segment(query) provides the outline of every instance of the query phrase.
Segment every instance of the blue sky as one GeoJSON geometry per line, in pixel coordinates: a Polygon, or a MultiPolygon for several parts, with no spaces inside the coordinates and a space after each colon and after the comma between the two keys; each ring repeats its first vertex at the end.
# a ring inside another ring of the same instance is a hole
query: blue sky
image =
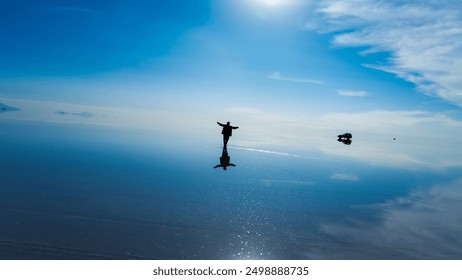
{"type": "MultiPolygon", "coordinates": [[[[241,132],[241,143],[284,144],[292,147],[303,146],[309,140],[321,145],[323,137],[345,130],[373,139],[392,136],[417,138],[426,131],[436,131],[452,149],[460,138],[462,95],[462,17],[458,1],[392,1],[382,2],[366,0],[325,1],[280,0],[196,1],[1,1],[0,8],[0,102],[22,109],[1,116],[6,119],[120,125],[210,135],[216,133],[215,122],[229,120],[246,129],[241,132]]],[[[332,152],[335,148],[322,146],[321,150],[332,152]]],[[[412,155],[411,162],[419,160],[412,155]]]]}
{"type": "Polygon", "coordinates": [[[460,35],[460,13],[453,12],[454,18],[445,19],[441,14],[451,9],[451,1],[446,1],[434,10],[426,2],[377,4],[372,1],[339,1],[255,0],[250,1],[197,1],[187,4],[182,1],[71,1],[3,1],[1,61],[2,94],[14,96],[15,91],[27,98],[52,98],[86,104],[94,102],[67,92],[62,88],[75,81],[91,87],[97,86],[107,94],[116,87],[125,91],[113,95],[127,103],[134,99],[132,95],[154,95],[160,90],[166,95],[187,95],[198,99],[206,95],[226,97],[231,94],[236,98],[251,103],[266,97],[289,105],[321,101],[330,103],[334,110],[346,103],[344,110],[378,106],[418,108],[431,108],[442,104],[425,107],[424,102],[439,103],[440,99],[458,104],[459,81],[445,81],[437,75],[457,75],[457,60],[454,66],[440,69],[446,59],[457,59],[460,35]],[[415,31],[422,29],[420,36],[431,36],[426,46],[419,37],[413,43],[416,53],[404,41],[415,31]],[[439,27],[445,30],[453,24],[453,32],[448,31],[448,40],[444,35],[432,36],[430,32],[439,27]],[[411,60],[423,60],[421,49],[429,53],[425,62],[411,60]],[[422,97],[421,93],[440,97],[435,99],[422,97]],[[434,17],[424,21],[425,11],[434,17]],[[370,11],[378,13],[377,18],[370,18],[370,11]],[[34,82],[46,87],[41,92],[34,82]],[[24,86],[24,80],[31,82],[30,87],[24,86]],[[347,97],[364,97],[350,101],[347,97]]]}
{"type": "MultiPolygon", "coordinates": [[[[1,0],[0,5],[0,110],[1,140],[5,145],[6,195],[1,196],[7,202],[6,221],[15,221],[10,209],[52,209],[45,221],[81,219],[70,211],[63,211],[66,202],[85,218],[99,211],[120,217],[139,211],[156,221],[171,218],[170,213],[177,213],[180,223],[192,224],[197,221],[235,226],[219,215],[228,213],[239,222],[266,220],[265,204],[282,208],[286,206],[262,199],[266,195],[281,202],[279,193],[291,199],[281,221],[299,228],[294,219],[300,219],[329,240],[347,240],[345,258],[354,258],[349,244],[363,244],[379,255],[377,240],[382,240],[382,249],[394,256],[397,251],[410,258],[459,256],[461,224],[462,110],[462,13],[459,0],[396,0],[386,1],[364,0],[217,0],[213,1],[155,0],[105,0],[93,1],[71,0],[1,0]],[[236,166],[225,172],[213,169],[221,154],[222,136],[217,121],[238,126],[230,141],[229,153],[236,166]],[[319,222],[313,223],[311,200],[338,216],[319,210],[319,222]],[[353,143],[347,146],[337,142],[337,134],[353,133],[353,143]],[[202,219],[211,212],[210,205],[223,210],[212,213],[215,219],[202,219]],[[347,219],[350,213],[360,213],[366,220],[347,219]],[[165,190],[166,196],[158,196],[158,187],[165,190]],[[104,195],[115,194],[115,202],[104,195]],[[11,200],[10,191],[19,195],[11,200]],[[35,201],[32,205],[16,201],[35,201]],[[148,199],[155,194],[155,203],[148,199]]],[[[308,259],[327,255],[323,244],[318,252],[311,248],[305,252],[308,259]]],[[[266,237],[249,240],[249,247],[268,244],[266,237]]],[[[126,240],[125,230],[136,232],[140,228],[125,227],[114,235],[126,240]]],[[[51,222],[40,231],[46,240],[50,240],[48,229],[57,227],[51,222]]],[[[29,218],[35,224],[43,218],[44,210],[29,218]]],[[[343,258],[341,247],[336,245],[333,255],[343,258]]],[[[9,234],[16,236],[17,224],[11,223],[9,234]]],[[[87,231],[79,222],[76,232],[87,231]]],[[[98,220],[94,236],[100,237],[98,220]]]]}

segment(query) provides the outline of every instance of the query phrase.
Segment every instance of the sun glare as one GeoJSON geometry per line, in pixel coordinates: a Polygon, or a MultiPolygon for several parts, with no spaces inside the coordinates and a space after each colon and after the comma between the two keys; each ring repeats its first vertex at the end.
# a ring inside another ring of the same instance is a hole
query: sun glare
{"type": "Polygon", "coordinates": [[[288,1],[286,0],[256,0],[256,2],[260,3],[267,6],[273,7],[282,5],[286,3],[288,1]]]}

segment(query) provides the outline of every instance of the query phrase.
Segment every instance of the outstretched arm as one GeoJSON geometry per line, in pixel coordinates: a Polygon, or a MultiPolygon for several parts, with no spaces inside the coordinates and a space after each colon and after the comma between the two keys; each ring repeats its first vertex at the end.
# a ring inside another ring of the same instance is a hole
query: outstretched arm
{"type": "Polygon", "coordinates": [[[222,167],[222,165],[217,165],[212,168],[215,168],[222,167]]]}
{"type": "Polygon", "coordinates": [[[217,123],[217,124],[223,127],[224,125],[218,122],[217,123]]]}
{"type": "Polygon", "coordinates": [[[238,129],[240,127],[232,127],[232,129],[238,129]]]}

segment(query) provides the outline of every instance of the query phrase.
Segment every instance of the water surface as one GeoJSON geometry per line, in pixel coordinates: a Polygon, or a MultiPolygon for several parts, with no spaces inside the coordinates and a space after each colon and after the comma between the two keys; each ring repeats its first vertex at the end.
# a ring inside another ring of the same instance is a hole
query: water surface
{"type": "MultiPolygon", "coordinates": [[[[237,166],[226,169],[212,168],[218,164],[222,151],[220,135],[204,142],[188,137],[93,126],[43,124],[20,122],[3,122],[0,137],[0,229],[0,258],[5,259],[462,259],[460,236],[462,232],[461,204],[462,198],[460,168],[440,169],[386,167],[352,158],[329,155],[318,151],[297,151],[293,148],[241,145],[232,138],[228,148],[230,159],[237,166]]],[[[348,152],[357,142],[345,146],[334,138],[326,140],[348,152]]]]}

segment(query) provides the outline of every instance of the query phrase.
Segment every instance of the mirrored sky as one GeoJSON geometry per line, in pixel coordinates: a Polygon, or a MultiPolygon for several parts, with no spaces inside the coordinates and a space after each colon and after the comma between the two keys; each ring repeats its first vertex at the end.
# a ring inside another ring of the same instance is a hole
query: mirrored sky
{"type": "MultiPolygon", "coordinates": [[[[100,194],[116,195],[110,186],[131,197],[156,194],[175,203],[156,202],[157,206],[120,198],[119,203],[145,205],[146,209],[168,214],[140,219],[166,223],[169,217],[184,227],[183,236],[184,255],[153,255],[139,251],[139,255],[146,258],[329,258],[460,258],[459,239],[462,222],[460,217],[462,150],[462,13],[459,1],[381,1],[359,0],[333,1],[288,0],[150,1],[53,1],[7,0],[0,3],[0,115],[3,152],[9,155],[0,161],[9,185],[2,190],[17,200],[33,198],[32,185],[47,190],[36,205],[24,210],[10,204],[8,209],[27,220],[29,225],[43,217],[52,225],[54,218],[69,222],[87,215],[74,204],[68,216],[53,216],[60,208],[43,209],[40,204],[61,197],[58,183],[86,202],[107,221],[122,216],[129,220],[142,209],[121,214],[110,207],[101,210],[93,188],[103,186],[100,194]],[[222,141],[217,121],[239,126],[230,141],[229,154],[237,166],[226,171],[213,169],[220,157],[222,141]],[[203,228],[212,230],[197,237],[210,252],[218,248],[204,241],[203,235],[230,230],[234,234],[212,244],[222,244],[223,254],[206,252],[202,255],[185,241],[203,228]],[[113,163],[128,158],[150,175],[142,175],[131,193],[115,181],[145,173],[125,163],[118,165],[113,163]],[[217,210],[217,197],[228,197],[225,207],[216,213],[216,223],[206,224],[198,218],[207,205],[217,210]],[[242,256],[234,251],[237,240],[256,244],[242,256]],[[352,145],[337,142],[337,134],[353,133],[352,145]],[[183,158],[187,162],[200,161],[204,169],[179,164],[183,158]],[[234,212],[241,215],[228,224],[218,223],[234,212]],[[184,180],[163,177],[180,169],[184,180]],[[363,251],[348,251],[358,242],[368,247],[363,251]],[[92,174],[88,181],[82,182],[75,173],[92,174]],[[207,196],[208,200],[194,196],[188,186],[207,196]],[[257,196],[266,188],[279,190],[267,196],[257,196]],[[342,210],[352,214],[348,222],[341,219],[342,210]],[[166,186],[178,186],[176,199],[166,186]],[[338,204],[327,204],[331,195],[338,198],[338,204]],[[207,187],[221,185],[221,195],[207,187]],[[284,200],[274,203],[282,188],[284,200]],[[99,154],[107,156],[107,162],[91,155],[99,154]],[[251,201],[258,202],[255,210],[247,206],[251,201]],[[187,205],[180,211],[172,208],[183,203],[187,205]],[[75,182],[62,184],[65,178],[74,178],[75,182]],[[251,228],[243,230],[245,216],[251,228]],[[189,220],[183,215],[197,211],[189,220]],[[310,200],[312,204],[305,205],[300,198],[310,200]],[[269,250],[262,250],[269,244],[277,244],[269,250]],[[99,177],[95,168],[108,176],[99,177]],[[431,241],[435,248],[425,249],[431,241]],[[305,214],[292,219],[294,213],[305,214]],[[163,161],[172,163],[163,168],[163,161]],[[379,235],[381,244],[374,243],[379,235]]],[[[38,236],[34,242],[24,237],[21,244],[44,244],[38,236]]],[[[4,216],[2,221],[8,226],[18,221],[4,216]]],[[[0,242],[13,242],[11,237],[3,236],[0,242]]],[[[151,224],[152,233],[161,230],[151,224]]]]}

